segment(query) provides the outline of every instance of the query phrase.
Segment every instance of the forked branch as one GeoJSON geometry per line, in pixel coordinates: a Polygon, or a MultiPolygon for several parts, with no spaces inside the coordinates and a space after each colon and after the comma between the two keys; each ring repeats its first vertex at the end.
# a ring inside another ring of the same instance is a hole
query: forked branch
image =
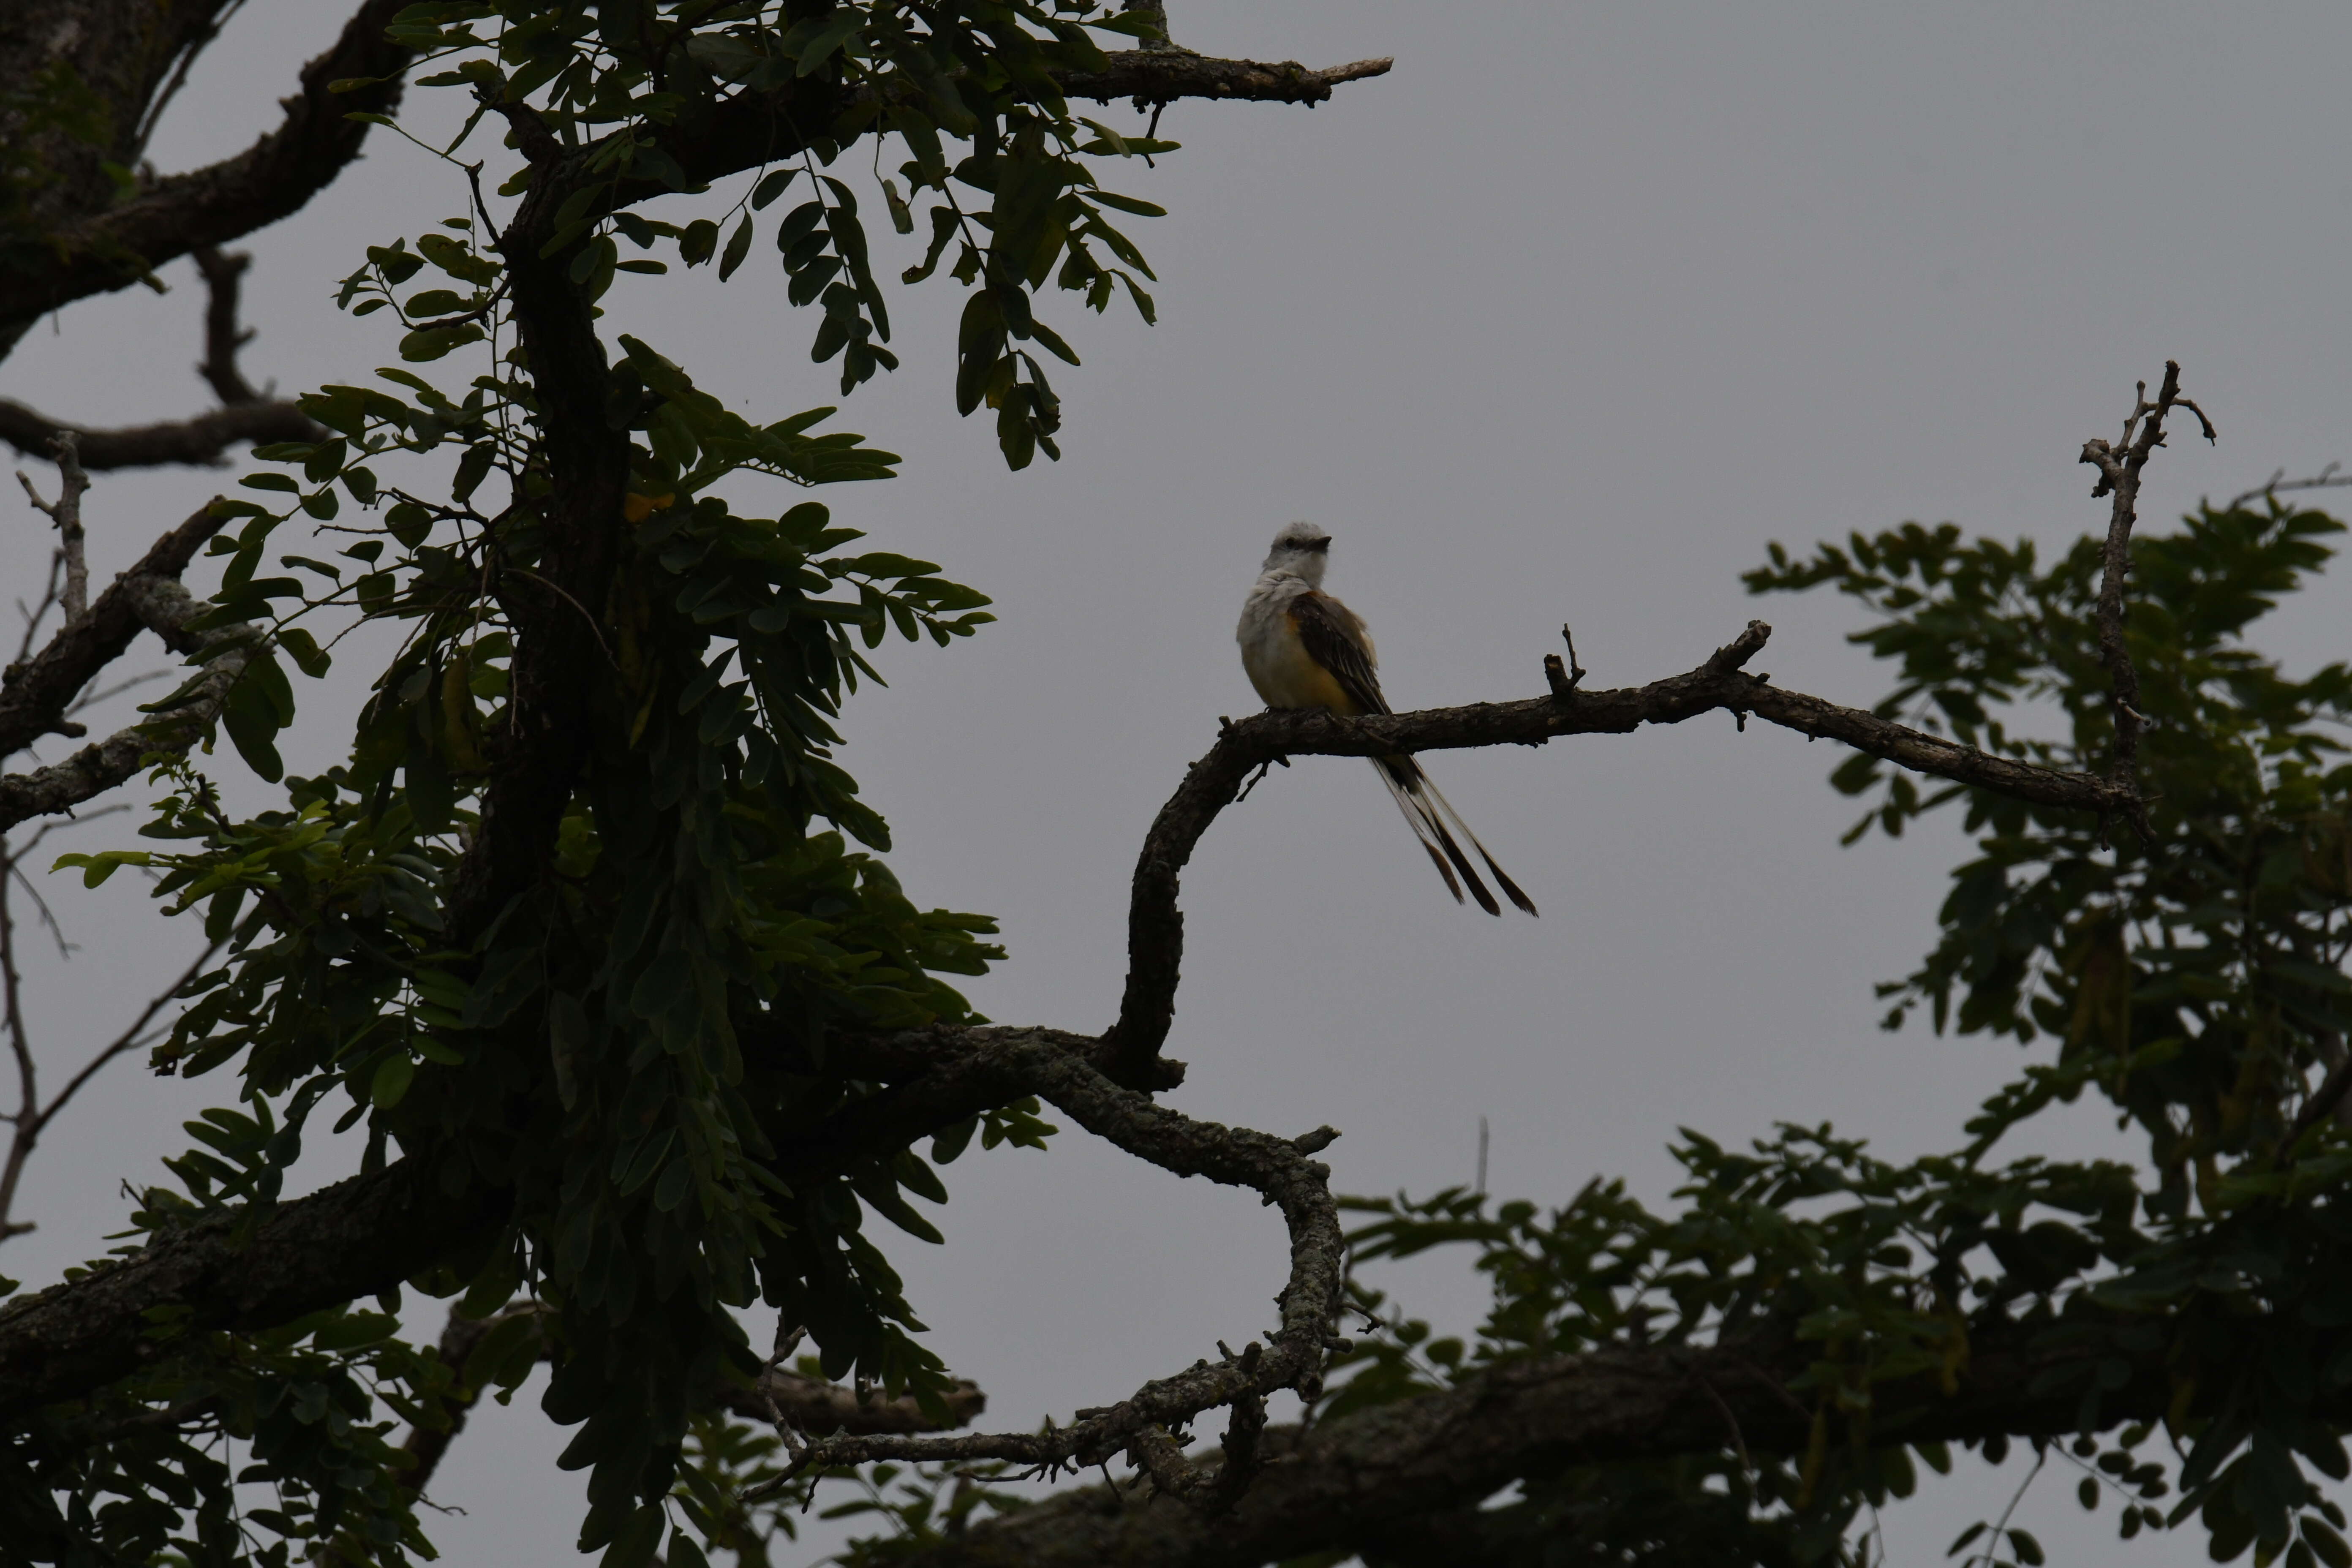
{"type": "Polygon", "coordinates": [[[272,400],[248,384],[237,363],[237,351],[255,335],[252,329],[240,326],[238,310],[241,278],[251,258],[200,246],[192,255],[208,287],[204,357],[196,368],[225,406],[190,418],[122,428],[97,429],[72,426],[16,402],[0,398],[0,437],[23,452],[50,451],[65,441],[75,442],[80,468],[91,469],[222,463],[228,447],[242,442],[316,441],[327,433],[291,403],[272,400]]]}
{"type": "Polygon", "coordinates": [[[2085,443],[2079,461],[2095,468],[2100,475],[2092,497],[2113,497],[2103,552],[2103,573],[2096,614],[2100,656],[2109,676],[2116,735],[2109,777],[2131,790],[2132,799],[2123,808],[2145,843],[2154,837],[2136,784],[2138,742],[2147,721],[2139,710],[2139,682],[2126,644],[2124,592],[2130,567],[2130,542],[2143,471],[2155,448],[2165,444],[2165,419],[2176,407],[2194,414],[2209,444],[2219,439],[2213,425],[2195,402],[2179,395],[2180,371],[2177,362],[2168,361],[2157,400],[2148,402],[2144,381],[2137,385],[2134,410],[2127,418],[2118,446],[2095,437],[2085,443]]]}

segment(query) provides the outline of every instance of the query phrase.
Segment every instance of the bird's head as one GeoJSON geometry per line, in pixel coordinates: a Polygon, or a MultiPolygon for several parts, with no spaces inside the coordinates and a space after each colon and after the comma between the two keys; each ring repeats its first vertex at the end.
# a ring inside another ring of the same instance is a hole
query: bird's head
{"type": "Polygon", "coordinates": [[[1318,525],[1303,521],[1290,522],[1276,533],[1263,570],[1287,573],[1304,579],[1312,587],[1319,587],[1324,575],[1331,540],[1328,531],[1318,525]]]}

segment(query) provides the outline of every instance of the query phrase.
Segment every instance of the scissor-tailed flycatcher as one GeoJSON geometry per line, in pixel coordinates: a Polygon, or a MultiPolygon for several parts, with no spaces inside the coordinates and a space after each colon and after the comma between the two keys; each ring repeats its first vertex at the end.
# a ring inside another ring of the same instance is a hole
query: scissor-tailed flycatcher
{"type": "MultiPolygon", "coordinates": [[[[1340,602],[1320,591],[1331,539],[1324,530],[1304,521],[1288,524],[1276,535],[1262,572],[1246,601],[1237,632],[1245,672],[1271,709],[1324,709],[1343,716],[1390,713],[1377,679],[1375,648],[1362,621],[1340,602]]],[[[1499,916],[1499,907],[1455,838],[1466,839],[1512,904],[1533,916],[1536,906],[1501,868],[1409,754],[1370,759],[1457,902],[1464,900],[1463,882],[1485,911],[1499,916]]]]}

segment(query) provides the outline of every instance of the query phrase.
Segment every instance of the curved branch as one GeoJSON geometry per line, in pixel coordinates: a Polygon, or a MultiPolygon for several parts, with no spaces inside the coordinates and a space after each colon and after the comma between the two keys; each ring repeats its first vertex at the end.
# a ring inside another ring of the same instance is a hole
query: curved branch
{"type": "Polygon", "coordinates": [[[1325,1166],[1309,1157],[1338,1135],[1326,1128],[1296,1140],[1190,1119],[1114,1083],[1077,1053],[1019,1031],[1005,1031],[979,1048],[995,1072],[1048,1100],[1088,1131],[1180,1176],[1202,1175],[1222,1184],[1250,1187],[1281,1210],[1290,1234],[1290,1279],[1278,1297],[1282,1325],[1265,1343],[1147,1384],[1116,1406],[1080,1411],[1076,1425],[1030,1433],[937,1437],[850,1435],[794,1445],[794,1463],[781,1478],[746,1495],[746,1500],[772,1492],[809,1468],[854,1465],[878,1459],[929,1460],[1007,1459],[1048,1468],[1093,1467],[1124,1451],[1152,1466],[1167,1490],[1207,1494],[1208,1486],[1165,1449],[1167,1427],[1181,1427],[1211,1408],[1234,1405],[1241,1432],[1265,1394],[1294,1388],[1311,1403],[1317,1397],[1339,1307],[1345,1248],[1325,1166]]]}
{"type": "Polygon", "coordinates": [[[1857,710],[1777,688],[1742,669],[1769,638],[1769,626],[1753,620],[1740,636],[1692,671],[1637,688],[1587,691],[1561,676],[1556,657],[1547,661],[1554,693],[1548,698],[1348,719],[1321,710],[1270,710],[1226,726],[1213,748],[1191,768],[1148,832],[1132,882],[1129,921],[1129,969],[1118,1019],[1104,1038],[1112,1043],[1111,1076],[1121,1082],[1148,1082],[1172,1021],[1182,951],[1182,917],[1177,902],[1181,870],[1218,813],[1236,799],[1252,770],[1287,756],[1309,754],[1371,756],[1511,744],[1538,745],[1564,734],[1631,733],[1643,724],[1678,723],[1717,709],[1763,719],[1810,736],[1831,738],[1902,766],[2042,805],[2101,811],[2130,810],[2138,798],[2131,781],[2049,769],[1975,750],[1857,710]]]}
{"type": "MultiPolygon", "coordinates": [[[[757,1386],[730,1384],[719,1388],[714,1403],[742,1418],[765,1423],[779,1410],[800,1430],[823,1433],[922,1433],[966,1426],[986,1408],[985,1395],[976,1384],[962,1381],[942,1397],[948,1419],[934,1420],[910,1394],[894,1400],[861,1399],[857,1390],[797,1372],[772,1369],[763,1374],[757,1386]]],[[[440,1359],[457,1373],[457,1388],[442,1401],[447,1425],[438,1427],[413,1427],[403,1444],[417,1462],[402,1479],[404,1485],[422,1495],[452,1443],[463,1429],[484,1389],[469,1373],[469,1363],[489,1331],[500,1322],[518,1316],[535,1316],[551,1310],[537,1300],[525,1300],[478,1321],[451,1312],[438,1344],[440,1359]]],[[[550,1359],[545,1335],[534,1333],[540,1359],[550,1359]]]]}
{"type": "Polygon", "coordinates": [[[201,169],[160,178],[130,200],[40,236],[40,245],[14,247],[0,278],[0,322],[22,323],[72,301],[142,280],[162,265],[198,247],[226,243],[294,213],[339,175],[359,153],[369,127],[345,118],[352,111],[388,112],[397,105],[411,50],[385,39],[385,27],[407,0],[363,0],[331,48],[305,66],[297,95],[285,100],[285,120],[244,153],[201,169]],[[345,95],[330,92],[331,82],[352,78],[379,79],[345,95]]]}

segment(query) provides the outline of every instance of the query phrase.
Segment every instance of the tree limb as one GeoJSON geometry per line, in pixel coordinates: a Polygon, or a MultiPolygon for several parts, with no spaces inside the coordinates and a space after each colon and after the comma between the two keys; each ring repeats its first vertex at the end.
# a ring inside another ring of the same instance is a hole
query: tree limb
{"type": "Polygon", "coordinates": [[[1643,724],[1677,723],[1717,709],[1759,718],[1811,736],[1832,738],[1899,765],[2045,806],[2105,811],[2127,810],[2137,795],[2130,781],[2054,770],[1990,754],[1812,696],[1784,690],[1742,669],[1769,639],[1770,626],[1754,620],[1741,635],[1692,671],[1636,688],[1587,691],[1551,669],[1552,696],[1401,714],[1345,718],[1321,710],[1270,710],[1225,726],[1213,748],[1191,768],[1148,832],[1133,879],[1129,919],[1129,969],[1118,1019],[1106,1037],[1115,1053],[1107,1069],[1119,1082],[1147,1082],[1172,1021],[1182,950],[1182,917],[1177,902],[1181,870],[1218,813],[1236,799],[1252,770],[1284,757],[1307,754],[1372,756],[1507,744],[1538,745],[1564,734],[1631,733],[1643,724]]]}
{"type": "Polygon", "coordinates": [[[226,448],[237,444],[317,440],[322,430],[289,402],[261,402],[217,409],[185,419],[106,430],[68,425],[11,400],[0,399],[0,437],[24,453],[41,451],[60,434],[70,432],[80,438],[83,466],[92,470],[176,465],[210,466],[220,462],[226,448]]]}
{"type": "Polygon", "coordinates": [[[226,524],[227,517],[215,514],[211,501],[157,540],[144,556],[103,593],[86,614],[69,620],[37,655],[11,666],[0,677],[0,759],[16,753],[49,733],[61,732],[73,699],[110,663],[121,657],[145,623],[132,583],[149,579],[176,580],[202,546],[226,524]]]}
{"type": "MultiPolygon", "coordinates": [[[[1469,1508],[1520,1478],[1728,1450],[1727,1409],[1750,1450],[1785,1458],[1806,1451],[1813,1413],[1783,1386],[1811,1362],[1811,1346],[1745,1343],[1727,1347],[1627,1346],[1495,1366],[1444,1392],[1427,1394],[1318,1425],[1303,1436],[1296,1426],[1265,1431],[1262,1473],[1228,1513],[1213,1513],[1147,1493],[1142,1479],[1071,1490],[902,1559],[913,1568],[1245,1568],[1311,1552],[1376,1548],[1402,1522],[1469,1508]]],[[[2084,1381],[2095,1366],[2118,1364],[2116,1349],[2043,1348],[2050,1324],[1989,1322],[1972,1330],[1970,1363],[1949,1395],[1934,1374],[1873,1385],[1870,1429],[1873,1443],[2060,1436],[2079,1430],[2084,1381]]],[[[2099,1425],[2161,1418],[2174,1393],[2163,1349],[2131,1357],[2128,1381],[2101,1394],[2099,1425]]]]}
{"type": "Polygon", "coordinates": [[[196,368],[226,406],[190,418],[115,429],[94,429],[68,425],[13,400],[0,399],[0,437],[23,452],[50,452],[60,440],[75,439],[83,468],[102,469],[176,464],[219,465],[228,446],[241,442],[317,441],[328,433],[290,403],[268,399],[246,380],[236,360],[237,352],[255,333],[238,323],[241,277],[250,259],[247,255],[198,247],[193,256],[208,286],[205,358],[196,368]]]}
{"type": "Polygon", "coordinates": [[[2126,419],[2119,447],[2097,438],[2085,442],[2079,462],[2095,467],[2101,475],[2092,497],[2113,496],[2110,519],[2103,548],[2103,574],[2096,610],[2100,658],[2109,673],[2116,736],[2110,778],[2132,789],[2132,798],[2123,807],[2145,843],[2155,837],[2136,787],[2138,741],[2146,720],[2138,710],[2139,683],[2124,639],[2124,588],[2130,566],[2129,546],[2143,470],[2155,448],[2165,444],[2164,419],[2175,407],[2194,413],[2209,443],[2218,440],[2212,423],[2195,403],[2179,395],[2179,365],[2168,360],[2158,400],[2147,402],[2145,382],[2138,383],[2134,411],[2126,419]]]}
{"type": "Polygon", "coordinates": [[[345,118],[351,111],[389,112],[397,106],[411,50],[386,40],[383,30],[407,0],[362,0],[333,47],[306,66],[280,125],[242,153],[206,167],[155,180],[130,199],[39,235],[40,244],[10,247],[0,265],[0,322],[17,327],[68,302],[142,280],[162,265],[201,247],[224,245],[298,211],[359,154],[369,126],[345,118]],[[331,93],[329,83],[351,78],[381,79],[345,95],[331,93]]]}
{"type": "Polygon", "coordinates": [[[241,1243],[236,1233],[244,1208],[163,1232],[141,1251],[0,1309],[0,1421],[19,1416],[44,1405],[78,1397],[169,1353],[184,1334],[214,1330],[258,1331],[322,1309],[391,1289],[447,1255],[491,1234],[505,1221],[507,1194],[472,1186],[460,1201],[444,1196],[433,1173],[416,1160],[404,1158],[378,1173],[355,1176],[303,1199],[277,1205],[241,1243]],[[158,1309],[185,1308],[182,1319],[158,1309]]]}
{"type": "Polygon", "coordinates": [[[239,622],[198,636],[184,629],[204,609],[175,579],[154,575],[126,576],[117,584],[138,620],[203,667],[174,696],[151,707],[155,716],[79,750],[60,762],[26,773],[0,775],[0,831],[35,816],[64,812],[129,780],[156,752],[185,752],[207,733],[263,637],[255,627],[239,622]]]}
{"type": "Polygon", "coordinates": [[[1327,101],[1337,85],[1387,74],[1394,65],[1391,58],[1370,58],[1316,70],[1291,60],[1275,63],[1208,58],[1181,51],[1139,49],[1115,53],[1109,68],[1100,73],[1069,73],[1057,80],[1066,96],[1106,102],[1127,98],[1142,104],[1160,104],[1193,98],[1312,104],[1327,101]]]}
{"type": "Polygon", "coordinates": [[[1276,1390],[1295,1389],[1310,1403],[1318,1397],[1340,1302],[1345,1248],[1324,1165],[1309,1157],[1337,1136],[1327,1128],[1296,1140],[1191,1119],[1112,1083],[1081,1054],[1013,1031],[1002,1031],[977,1048],[1000,1071],[1122,1150],[1182,1176],[1204,1175],[1216,1184],[1251,1187],[1281,1210],[1290,1234],[1290,1279],[1277,1297],[1282,1326],[1263,1344],[1150,1383],[1114,1406],[1079,1411],[1075,1425],[1033,1433],[933,1436],[847,1435],[802,1443],[786,1429],[794,1462],[780,1478],[745,1495],[748,1501],[774,1491],[810,1468],[856,1465],[879,1459],[928,1460],[1008,1459],[1044,1468],[1090,1468],[1125,1451],[1145,1463],[1159,1460],[1164,1486],[1190,1493],[1192,1478],[1166,1468],[1165,1428],[1181,1426],[1213,1407],[1236,1406],[1236,1432],[1249,1430],[1248,1410],[1276,1390]]]}
{"type": "MultiPolygon", "coordinates": [[[[860,1398],[857,1390],[796,1372],[771,1368],[754,1387],[730,1384],[718,1389],[713,1403],[745,1419],[766,1423],[779,1411],[800,1430],[817,1433],[911,1434],[966,1426],[985,1408],[985,1395],[976,1384],[963,1381],[943,1396],[949,1417],[944,1423],[927,1415],[912,1394],[891,1400],[860,1398]]],[[[478,1321],[451,1312],[438,1344],[440,1359],[457,1373],[457,1386],[441,1405],[449,1421],[444,1427],[413,1427],[403,1446],[416,1458],[416,1466],[403,1476],[403,1483],[420,1494],[425,1492],[454,1438],[461,1432],[484,1390],[468,1371],[473,1355],[494,1326],[516,1316],[536,1316],[550,1310],[541,1303],[527,1300],[478,1321]]],[[[549,1359],[545,1336],[536,1333],[540,1359],[549,1359]]]]}

